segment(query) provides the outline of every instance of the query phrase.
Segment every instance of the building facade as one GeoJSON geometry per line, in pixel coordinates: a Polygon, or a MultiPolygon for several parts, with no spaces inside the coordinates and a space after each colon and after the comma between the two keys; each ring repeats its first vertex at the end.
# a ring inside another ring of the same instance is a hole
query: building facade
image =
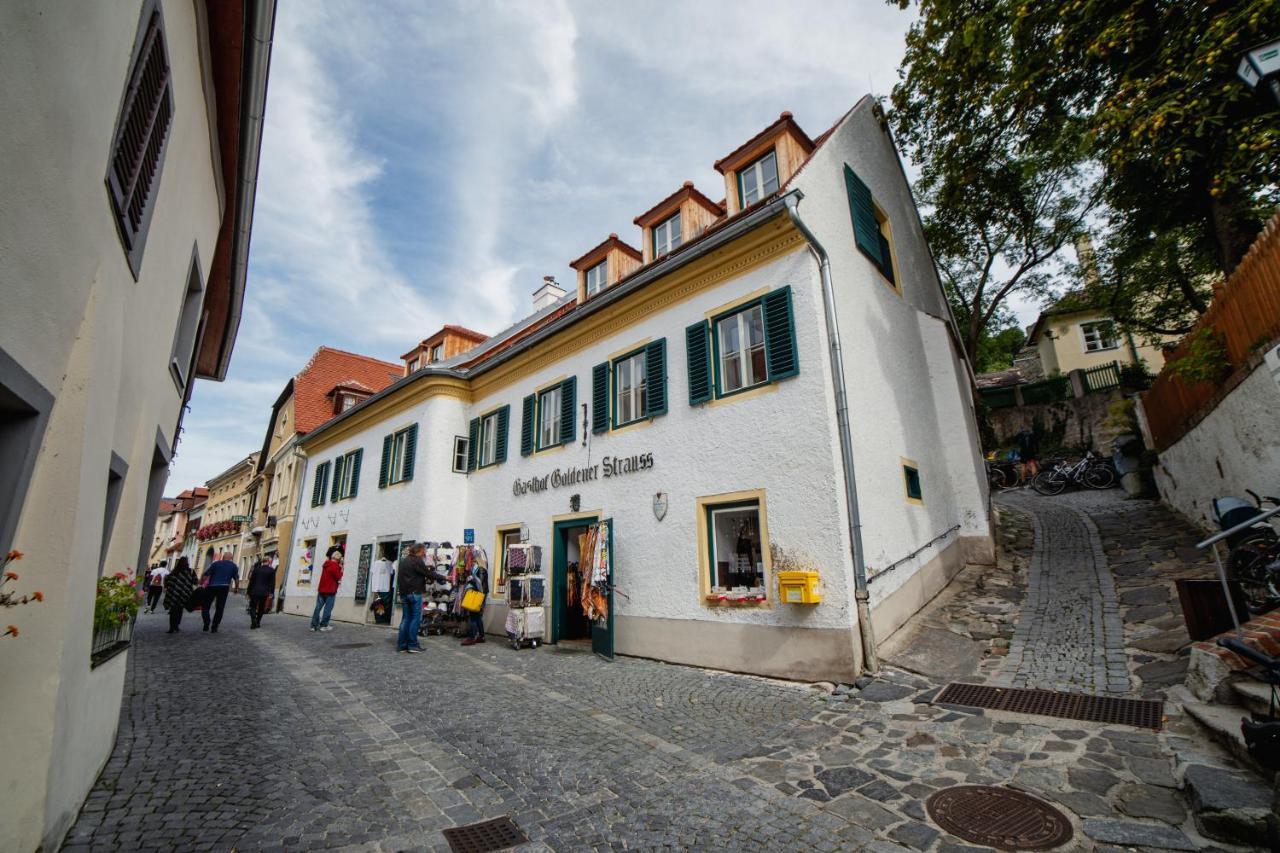
{"type": "Polygon", "coordinates": [[[1143,363],[1149,373],[1159,373],[1165,362],[1164,345],[1177,342],[1177,336],[1146,338],[1121,330],[1106,311],[1090,307],[1073,307],[1069,302],[1043,312],[1029,331],[1027,346],[1038,354],[1041,374],[1046,375],[1067,374],[1076,369],[1086,370],[1117,362],[1123,365],[1143,363]]]}
{"type": "Polygon", "coordinates": [[[578,290],[456,358],[420,369],[340,415],[301,442],[308,461],[288,577],[288,609],[305,614],[312,606],[318,562],[332,544],[345,547],[349,563],[334,613],[340,619],[367,622],[370,603],[358,601],[357,553],[395,554],[405,541],[460,542],[468,531],[489,552],[494,590],[486,619],[501,634],[507,607],[502,545],[521,538],[544,549],[549,641],[563,642],[606,630],[604,623],[583,625],[570,596],[579,529],[597,520],[610,520],[615,592],[610,632],[616,652],[787,678],[851,678],[868,655],[861,636],[888,636],[968,562],[992,560],[993,547],[967,369],[897,154],[872,100],[865,98],[815,142],[787,114],[717,163],[729,202],[722,206],[685,186],[638,219],[644,252],[613,235],[573,263],[578,290]],[[782,601],[778,580],[782,571],[816,572],[820,603],[782,601]],[[864,565],[872,625],[859,625],[855,603],[864,565]],[[829,358],[837,333],[843,343],[839,362],[829,358]]]}
{"type": "Polygon", "coordinates": [[[95,584],[103,574],[135,576],[145,567],[153,539],[156,514],[194,379],[224,379],[234,346],[244,290],[274,7],[270,0],[207,4],[201,0],[123,0],[114,3],[16,2],[0,6],[1,106],[0,267],[5,296],[0,325],[0,553],[14,547],[26,554],[16,566],[23,591],[41,590],[44,602],[6,615],[21,633],[7,639],[0,660],[0,718],[0,850],[55,850],[112,749],[128,655],[95,656],[95,584]]]}
{"type": "Polygon", "coordinates": [[[249,524],[253,514],[256,494],[254,484],[258,453],[252,453],[207,482],[208,496],[202,520],[202,528],[196,533],[200,543],[201,560],[196,566],[197,572],[202,571],[209,563],[223,555],[241,567],[241,578],[246,578],[252,554],[248,553],[252,536],[249,524]]]}

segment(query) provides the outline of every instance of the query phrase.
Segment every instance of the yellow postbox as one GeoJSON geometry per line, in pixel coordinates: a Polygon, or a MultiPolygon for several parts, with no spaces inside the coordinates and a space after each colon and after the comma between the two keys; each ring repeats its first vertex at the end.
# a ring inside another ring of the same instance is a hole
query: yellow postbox
{"type": "Polygon", "coordinates": [[[817,571],[805,570],[795,570],[791,571],[780,571],[778,575],[781,601],[787,604],[816,604],[821,602],[821,595],[819,589],[819,575],[817,571]]]}

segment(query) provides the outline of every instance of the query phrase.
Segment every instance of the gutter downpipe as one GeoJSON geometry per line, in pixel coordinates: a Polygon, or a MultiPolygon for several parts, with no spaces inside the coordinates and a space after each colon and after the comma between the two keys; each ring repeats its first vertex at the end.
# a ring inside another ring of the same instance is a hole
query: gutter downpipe
{"type": "Polygon", "coordinates": [[[848,510],[848,524],[854,571],[855,597],[865,671],[874,673],[880,670],[874,632],[870,616],[869,597],[861,531],[861,524],[842,355],[829,258],[821,243],[799,216],[798,204],[803,195],[798,190],[785,198],[786,209],[791,221],[807,242],[820,267],[825,320],[829,346],[829,354],[846,499],[848,510]]]}

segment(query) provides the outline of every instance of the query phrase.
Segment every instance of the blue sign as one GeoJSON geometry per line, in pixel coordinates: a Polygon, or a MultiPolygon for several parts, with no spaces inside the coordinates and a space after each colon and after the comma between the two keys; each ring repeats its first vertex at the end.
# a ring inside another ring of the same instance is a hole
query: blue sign
{"type": "Polygon", "coordinates": [[[463,530],[464,536],[464,544],[474,544],[475,540],[475,530],[468,528],[463,530]]]}

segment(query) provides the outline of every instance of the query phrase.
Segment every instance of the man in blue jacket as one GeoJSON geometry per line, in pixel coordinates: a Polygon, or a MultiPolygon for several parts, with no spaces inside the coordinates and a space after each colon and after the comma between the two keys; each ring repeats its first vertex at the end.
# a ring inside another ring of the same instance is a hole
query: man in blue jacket
{"type": "Polygon", "coordinates": [[[239,568],[236,563],[228,559],[224,552],[220,558],[209,565],[203,574],[203,579],[208,579],[205,584],[208,588],[209,597],[202,607],[203,630],[216,633],[222,618],[228,594],[233,587],[238,591],[238,580],[239,568]],[[211,621],[210,609],[215,610],[211,621]]]}

